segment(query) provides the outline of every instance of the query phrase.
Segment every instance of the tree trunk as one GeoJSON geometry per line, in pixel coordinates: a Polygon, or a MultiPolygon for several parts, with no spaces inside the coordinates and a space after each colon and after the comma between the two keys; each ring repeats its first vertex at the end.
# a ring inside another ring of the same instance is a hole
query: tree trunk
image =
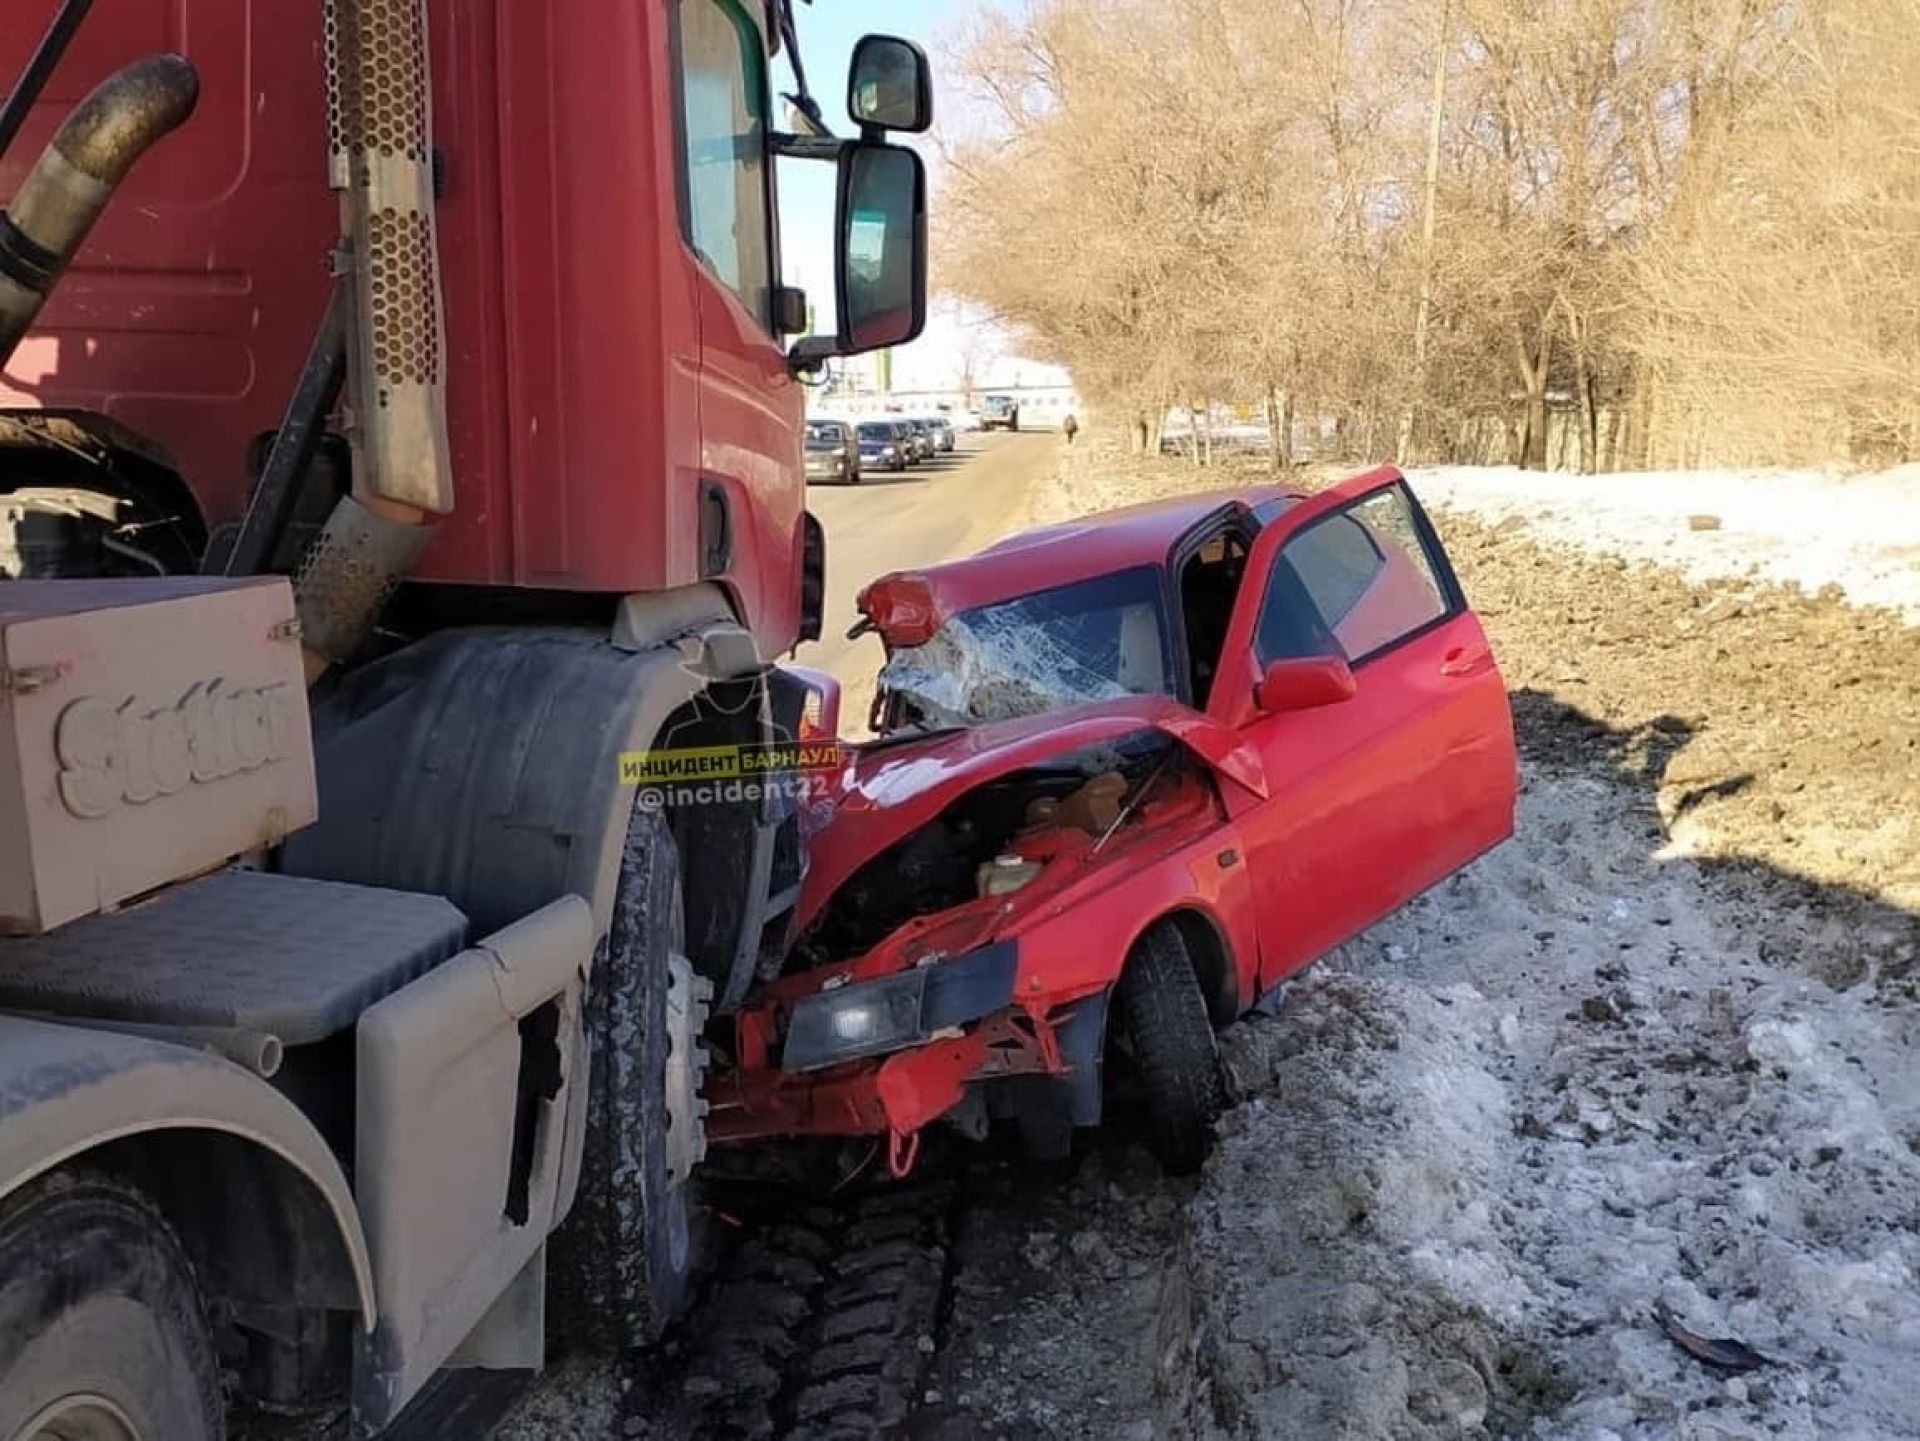
{"type": "Polygon", "coordinates": [[[1190,427],[1189,442],[1190,463],[1196,469],[1202,467],[1200,413],[1196,407],[1188,405],[1190,427]]]}
{"type": "Polygon", "coordinates": [[[1130,423],[1128,432],[1130,453],[1138,455],[1147,453],[1150,428],[1148,417],[1143,413],[1137,413],[1130,423]]]}
{"type": "Polygon", "coordinates": [[[1266,409],[1270,441],[1269,468],[1274,474],[1291,468],[1293,461],[1292,442],[1293,404],[1291,393],[1270,385],[1267,390],[1266,409]]]}
{"type": "Polygon", "coordinates": [[[1550,309],[1540,320],[1537,335],[1532,345],[1516,328],[1515,341],[1515,358],[1524,389],[1524,403],[1518,440],[1519,464],[1523,469],[1546,470],[1548,447],[1546,389],[1550,366],[1553,336],[1551,328],[1552,314],[1550,309]]]}
{"type": "Polygon", "coordinates": [[[1520,464],[1522,468],[1543,471],[1547,468],[1547,410],[1544,382],[1543,378],[1537,382],[1529,382],[1525,403],[1520,450],[1520,464]]]}
{"type": "Polygon", "coordinates": [[[1594,379],[1584,354],[1579,358],[1576,391],[1581,427],[1581,461],[1583,473],[1596,474],[1600,468],[1598,412],[1596,402],[1594,379]]]}

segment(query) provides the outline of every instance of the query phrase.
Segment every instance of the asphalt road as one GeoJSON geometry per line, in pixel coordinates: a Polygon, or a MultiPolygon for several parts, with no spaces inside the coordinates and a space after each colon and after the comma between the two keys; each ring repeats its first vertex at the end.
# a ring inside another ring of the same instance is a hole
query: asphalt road
{"type": "Polygon", "coordinates": [[[823,640],[800,647],[797,662],[832,672],[847,689],[841,731],[854,735],[863,729],[865,699],[882,658],[879,639],[869,635],[849,643],[844,635],[857,618],[854,598],[867,582],[884,573],[970,553],[1023,525],[1029,489],[1048,469],[1062,441],[1056,433],[961,434],[956,452],[899,473],[869,472],[859,486],[811,486],[807,503],[826,529],[827,589],[823,640]]]}

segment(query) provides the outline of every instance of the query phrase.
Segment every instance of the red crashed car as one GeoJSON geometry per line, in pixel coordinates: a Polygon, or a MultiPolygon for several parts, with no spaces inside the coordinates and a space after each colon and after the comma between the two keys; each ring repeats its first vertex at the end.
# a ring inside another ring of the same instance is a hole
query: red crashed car
{"type": "Polygon", "coordinates": [[[1170,1170],[1199,1165],[1224,1097],[1213,1036],[1276,985],[1511,834],[1518,772],[1510,712],[1490,648],[1429,521],[1398,471],[1383,467],[1311,496],[1279,487],[1189,496],[1029,532],[961,561],[875,580],[859,605],[888,648],[873,712],[879,740],[844,747],[807,811],[811,857],[786,968],[735,1016],[732,1053],[711,1091],[710,1136],[718,1143],[779,1135],[886,1136],[896,1171],[911,1165],[921,1128],[942,1120],[976,1136],[1009,1118],[1045,1153],[1101,1118],[1109,1056],[1139,1080],[1151,1144],[1170,1170]]]}

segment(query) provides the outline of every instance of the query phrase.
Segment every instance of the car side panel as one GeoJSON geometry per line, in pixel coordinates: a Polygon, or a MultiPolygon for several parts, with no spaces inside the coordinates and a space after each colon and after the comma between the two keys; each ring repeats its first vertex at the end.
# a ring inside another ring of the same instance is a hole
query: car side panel
{"type": "MultiPolygon", "coordinates": [[[[1215,821],[1157,857],[1120,857],[1045,909],[1004,932],[1019,942],[1016,1000],[1049,1009],[1116,984],[1129,951],[1144,931],[1172,911],[1191,910],[1206,917],[1222,938],[1234,973],[1238,1010],[1248,1007],[1259,991],[1255,890],[1237,827],[1231,821],[1215,821]]],[[[1151,835],[1142,837],[1143,847],[1154,844],[1151,835]]]]}

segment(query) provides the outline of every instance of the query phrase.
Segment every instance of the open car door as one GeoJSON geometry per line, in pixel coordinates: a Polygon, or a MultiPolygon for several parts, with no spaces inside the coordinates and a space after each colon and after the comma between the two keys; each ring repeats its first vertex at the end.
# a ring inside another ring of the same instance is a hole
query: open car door
{"type": "Polygon", "coordinates": [[[1243,734],[1263,757],[1268,794],[1229,797],[1243,836],[1258,912],[1263,989],[1353,936],[1511,833],[1517,778],[1510,710],[1488,641],[1468,605],[1430,523],[1398,470],[1383,466],[1299,503],[1266,523],[1254,542],[1224,644],[1207,713],[1243,734]]]}

